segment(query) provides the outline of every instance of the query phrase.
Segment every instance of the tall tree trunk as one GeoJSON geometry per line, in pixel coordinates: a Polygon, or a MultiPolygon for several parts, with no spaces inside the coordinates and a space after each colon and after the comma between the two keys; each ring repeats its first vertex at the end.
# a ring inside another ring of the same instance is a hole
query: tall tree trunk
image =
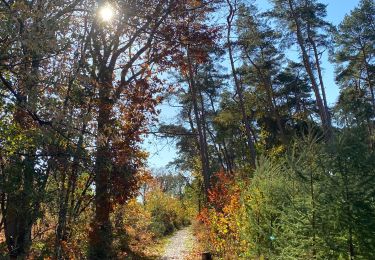
{"type": "MultiPolygon", "coordinates": [[[[74,205],[74,195],[76,187],[76,183],[79,165],[80,155],[82,154],[84,134],[85,133],[87,125],[84,121],[82,128],[74,155],[74,156],[71,168],[68,174],[67,187],[65,188],[65,178],[66,173],[64,171],[62,179],[63,179],[62,184],[60,198],[61,201],[59,210],[58,221],[56,232],[55,253],[56,259],[63,259],[62,245],[61,242],[68,240],[70,235],[67,231],[71,223],[70,222],[73,217],[74,211],[73,213],[74,205]],[[70,208],[68,207],[70,202],[70,208]]],[[[91,110],[91,105],[89,111],[91,110]]],[[[66,166],[68,163],[66,161],[66,166]]]]}
{"type": "Polygon", "coordinates": [[[245,132],[247,139],[247,144],[249,149],[250,155],[250,163],[253,168],[255,168],[256,162],[256,153],[255,146],[253,140],[252,132],[248,116],[246,112],[244,101],[243,93],[240,82],[238,78],[237,73],[235,67],[233,53],[231,37],[231,32],[232,22],[235,14],[235,10],[230,0],[226,0],[229,7],[229,13],[227,17],[227,23],[228,27],[227,32],[227,42],[230,61],[233,79],[234,79],[235,86],[239,101],[239,106],[241,113],[243,122],[245,126],[245,132]]]}
{"type": "MultiPolygon", "coordinates": [[[[220,143],[216,141],[218,140],[217,139],[213,132],[210,130],[208,126],[207,127],[207,131],[211,139],[215,150],[222,168],[231,173],[232,173],[232,170],[230,165],[226,159],[222,148],[220,143]]],[[[215,108],[214,101],[211,95],[208,94],[208,97],[210,101],[211,108],[215,116],[217,116],[217,112],[215,108]]],[[[203,107],[203,96],[201,91],[201,101],[203,107]]]]}
{"type": "Polygon", "coordinates": [[[347,241],[349,260],[354,260],[355,258],[355,253],[353,239],[353,233],[352,222],[353,220],[351,206],[350,204],[351,198],[349,191],[349,187],[348,186],[350,182],[347,175],[347,171],[345,171],[341,162],[339,162],[340,172],[342,176],[345,188],[345,211],[347,219],[348,231],[348,236],[347,241]]]}
{"type": "Polygon", "coordinates": [[[315,60],[315,64],[318,75],[319,82],[321,90],[323,101],[325,108],[325,112],[327,117],[328,123],[330,126],[331,128],[331,117],[330,113],[328,109],[328,105],[327,100],[325,88],[323,78],[322,72],[320,64],[320,60],[318,50],[316,44],[316,43],[312,37],[310,27],[308,29],[308,39],[310,43],[313,48],[314,56],[315,60]]]}
{"type": "MultiPolygon", "coordinates": [[[[13,190],[9,193],[7,199],[4,225],[5,231],[5,235],[10,257],[12,259],[26,259],[31,245],[31,237],[32,227],[36,219],[36,216],[39,210],[40,198],[36,197],[37,193],[34,186],[35,166],[35,159],[33,155],[35,152],[35,147],[24,150],[25,156],[16,159],[17,161],[14,167],[18,172],[10,172],[18,177],[12,176],[11,180],[17,183],[7,183],[13,185],[13,190]]],[[[38,97],[36,89],[38,82],[38,77],[40,64],[38,55],[31,55],[27,48],[23,45],[25,56],[25,72],[24,77],[21,81],[21,88],[20,95],[25,99],[22,101],[33,111],[35,111],[38,97]],[[31,61],[31,67],[27,66],[31,61]]],[[[21,104],[16,110],[13,118],[23,132],[35,128],[34,122],[30,121],[29,115],[25,112],[21,106],[25,104],[21,104]]]]}
{"type": "Polygon", "coordinates": [[[189,85],[193,106],[193,111],[197,127],[198,137],[198,141],[200,157],[202,169],[203,181],[205,197],[204,199],[207,200],[208,196],[208,192],[210,188],[210,168],[207,147],[207,141],[205,138],[204,127],[201,116],[199,112],[198,100],[198,92],[195,80],[195,78],[192,66],[193,66],[191,56],[190,48],[188,45],[187,50],[188,72],[189,73],[188,78],[189,85]]]}
{"type": "Polygon", "coordinates": [[[69,196],[68,188],[64,188],[66,187],[66,180],[67,170],[64,169],[62,173],[61,174],[60,189],[59,196],[59,206],[58,221],[56,230],[55,243],[55,255],[56,259],[61,259],[62,257],[62,248],[61,241],[66,240],[64,236],[65,231],[66,227],[66,223],[67,207],[69,196]]]}
{"type": "MultiPolygon", "coordinates": [[[[206,113],[205,109],[204,98],[201,90],[195,85],[196,89],[197,87],[196,91],[198,91],[199,95],[200,104],[201,108],[200,114],[201,118],[202,132],[203,136],[203,141],[205,156],[207,167],[209,179],[210,179],[211,176],[210,167],[209,157],[208,146],[208,142],[207,132],[209,131],[208,128],[206,120],[206,113]]],[[[210,180],[209,181],[209,187],[210,185],[210,180]]]]}
{"type": "Polygon", "coordinates": [[[366,72],[366,79],[369,90],[371,95],[371,99],[374,111],[375,111],[375,96],[373,84],[371,75],[371,71],[370,66],[367,60],[367,53],[364,45],[360,42],[361,47],[361,51],[363,55],[363,61],[366,72]]]}
{"type": "Polygon", "coordinates": [[[33,184],[33,177],[34,175],[33,162],[27,158],[20,164],[23,165],[19,169],[19,177],[23,179],[23,188],[19,187],[22,190],[15,191],[8,195],[7,199],[6,216],[4,225],[5,229],[5,233],[10,259],[26,259],[31,245],[31,232],[34,221],[33,210],[31,207],[32,203],[33,184]]]}
{"type": "Polygon", "coordinates": [[[315,94],[316,102],[319,112],[326,138],[330,140],[332,133],[332,127],[330,123],[327,107],[325,106],[320,93],[320,89],[315,77],[312,66],[311,65],[310,58],[306,50],[304,38],[303,38],[301,26],[294,8],[294,4],[292,0],[288,0],[289,6],[295,25],[295,32],[297,37],[297,41],[301,51],[304,66],[311,82],[314,93],[315,94]]]}
{"type": "Polygon", "coordinates": [[[112,231],[110,219],[111,206],[110,197],[110,190],[109,183],[111,172],[110,131],[111,123],[112,103],[110,99],[110,91],[112,87],[112,72],[105,69],[99,73],[99,91],[97,129],[97,136],[96,143],[97,147],[95,169],[94,168],[95,174],[95,198],[94,202],[95,208],[95,216],[92,222],[92,231],[90,235],[90,259],[112,259],[112,231]]]}
{"type": "Polygon", "coordinates": [[[281,139],[284,144],[286,143],[286,139],[284,127],[283,127],[279,111],[278,107],[276,103],[275,98],[274,91],[271,78],[270,75],[267,75],[265,79],[264,77],[264,82],[266,90],[270,105],[272,113],[276,120],[276,123],[280,133],[281,139]]]}

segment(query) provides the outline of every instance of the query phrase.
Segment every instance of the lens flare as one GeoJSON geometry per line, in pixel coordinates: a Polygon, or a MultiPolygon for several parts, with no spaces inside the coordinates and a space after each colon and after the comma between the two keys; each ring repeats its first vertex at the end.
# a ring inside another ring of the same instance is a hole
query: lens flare
{"type": "Polygon", "coordinates": [[[106,5],[100,8],[99,13],[100,18],[105,22],[110,22],[112,19],[114,15],[114,11],[111,5],[107,4],[106,5]]]}

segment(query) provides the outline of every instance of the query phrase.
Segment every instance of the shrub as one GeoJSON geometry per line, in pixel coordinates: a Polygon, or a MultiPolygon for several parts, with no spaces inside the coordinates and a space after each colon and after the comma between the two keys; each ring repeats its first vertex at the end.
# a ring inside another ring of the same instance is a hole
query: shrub
{"type": "Polygon", "coordinates": [[[153,244],[153,240],[154,234],[150,228],[152,221],[151,213],[140,203],[135,199],[133,199],[123,206],[119,206],[114,210],[113,219],[114,228],[115,246],[118,250],[115,250],[124,254],[117,257],[121,258],[125,255],[142,255],[145,250],[151,245],[153,244]]]}
{"type": "Polygon", "coordinates": [[[241,231],[243,222],[243,208],[240,202],[240,190],[239,186],[235,181],[233,177],[223,172],[219,172],[215,176],[216,181],[209,193],[209,199],[210,207],[202,210],[198,217],[200,221],[204,223],[208,229],[208,238],[209,246],[214,253],[225,258],[235,255],[240,257],[246,251],[247,245],[246,241],[241,238],[241,231]]]}
{"type": "Polygon", "coordinates": [[[180,200],[172,196],[165,193],[158,189],[153,190],[147,196],[147,202],[146,206],[147,210],[151,213],[152,218],[151,229],[155,235],[159,237],[167,235],[172,233],[176,230],[191,223],[190,222],[189,215],[186,208],[180,200]]]}

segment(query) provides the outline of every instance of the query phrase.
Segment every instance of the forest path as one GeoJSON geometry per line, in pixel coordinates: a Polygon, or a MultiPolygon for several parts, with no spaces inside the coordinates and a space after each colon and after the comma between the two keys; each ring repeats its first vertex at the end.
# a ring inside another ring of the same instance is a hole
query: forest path
{"type": "Polygon", "coordinates": [[[183,260],[188,259],[189,255],[192,251],[193,250],[196,243],[196,240],[194,236],[192,231],[191,226],[180,230],[175,233],[166,247],[164,254],[160,259],[163,260],[183,260]]]}

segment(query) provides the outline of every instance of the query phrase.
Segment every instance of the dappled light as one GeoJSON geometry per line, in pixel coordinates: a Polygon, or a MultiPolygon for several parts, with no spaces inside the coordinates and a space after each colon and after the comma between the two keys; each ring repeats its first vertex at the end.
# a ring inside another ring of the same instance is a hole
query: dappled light
{"type": "Polygon", "coordinates": [[[213,1],[191,0],[1,0],[0,8],[0,259],[7,259],[170,260],[340,259],[359,260],[375,259],[375,4],[373,0],[330,1],[326,0],[217,0],[213,1]]]}

